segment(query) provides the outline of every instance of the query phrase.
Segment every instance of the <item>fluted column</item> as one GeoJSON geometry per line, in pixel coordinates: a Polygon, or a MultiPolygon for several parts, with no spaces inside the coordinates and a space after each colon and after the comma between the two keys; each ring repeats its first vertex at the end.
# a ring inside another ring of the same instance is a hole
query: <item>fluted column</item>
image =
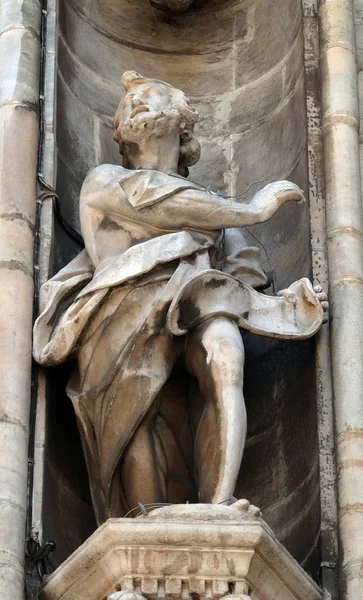
{"type": "Polygon", "coordinates": [[[357,77],[352,0],[320,0],[320,54],[326,205],[331,314],[332,354],[338,482],[338,514],[341,551],[340,564],[341,599],[360,600],[363,596],[363,362],[363,252],[362,235],[363,229],[358,138],[359,120],[357,77]]]}
{"type": "Polygon", "coordinates": [[[36,197],[36,179],[38,124],[37,112],[38,94],[39,46],[41,3],[37,0],[1,0],[0,5],[0,253],[0,495],[0,597],[4,599],[21,600],[24,596],[24,558],[28,457],[28,432],[31,380],[32,306],[33,302],[33,245],[36,197]]]}

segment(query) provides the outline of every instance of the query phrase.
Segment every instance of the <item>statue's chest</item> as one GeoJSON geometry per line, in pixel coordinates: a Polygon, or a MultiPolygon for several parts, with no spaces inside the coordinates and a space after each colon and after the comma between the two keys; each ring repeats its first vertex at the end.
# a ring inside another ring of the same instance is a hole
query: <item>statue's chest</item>
{"type": "MultiPolygon", "coordinates": [[[[170,233],[180,231],[176,228],[174,231],[170,230],[166,231],[143,223],[133,221],[117,215],[105,215],[99,223],[95,235],[95,240],[98,255],[101,259],[112,252],[116,252],[125,251],[131,247],[149,240],[157,238],[170,233]]],[[[220,238],[220,231],[207,231],[202,229],[197,232],[207,236],[214,241],[220,238]]]]}

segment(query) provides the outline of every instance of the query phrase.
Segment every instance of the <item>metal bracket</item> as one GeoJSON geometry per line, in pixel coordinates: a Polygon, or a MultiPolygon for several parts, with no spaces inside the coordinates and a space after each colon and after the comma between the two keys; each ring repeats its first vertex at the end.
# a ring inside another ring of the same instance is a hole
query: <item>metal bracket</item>
{"type": "Polygon", "coordinates": [[[50,556],[51,552],[53,552],[56,546],[56,542],[52,540],[47,541],[42,547],[37,539],[33,537],[29,537],[26,541],[26,553],[25,576],[25,592],[26,600],[38,600],[39,591],[43,583],[46,579],[56,568],[50,556]]]}

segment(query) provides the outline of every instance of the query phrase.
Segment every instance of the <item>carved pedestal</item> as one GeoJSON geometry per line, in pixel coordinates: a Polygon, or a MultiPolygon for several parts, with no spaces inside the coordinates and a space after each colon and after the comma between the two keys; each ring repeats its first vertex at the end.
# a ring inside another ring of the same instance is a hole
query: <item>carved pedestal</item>
{"type": "Polygon", "coordinates": [[[57,569],[44,586],[41,596],[41,600],[141,600],[143,596],[148,600],[218,600],[228,596],[230,600],[321,600],[321,592],[317,586],[277,540],[273,533],[263,520],[247,509],[248,503],[241,501],[231,506],[207,505],[178,505],[168,506],[134,519],[111,519],[97,530],[84,544],[57,569]]]}

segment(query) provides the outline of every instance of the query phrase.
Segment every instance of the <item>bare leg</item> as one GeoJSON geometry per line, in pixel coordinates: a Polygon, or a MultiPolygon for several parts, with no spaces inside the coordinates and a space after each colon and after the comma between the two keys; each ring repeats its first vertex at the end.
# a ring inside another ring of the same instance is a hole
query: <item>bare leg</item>
{"type": "Polygon", "coordinates": [[[205,408],[196,433],[195,444],[195,463],[198,479],[199,501],[216,503],[224,501],[233,494],[242,458],[246,436],[247,423],[243,392],[244,348],[240,332],[236,324],[223,317],[217,317],[201,325],[189,338],[185,358],[187,368],[197,379],[205,401],[205,408]]]}

